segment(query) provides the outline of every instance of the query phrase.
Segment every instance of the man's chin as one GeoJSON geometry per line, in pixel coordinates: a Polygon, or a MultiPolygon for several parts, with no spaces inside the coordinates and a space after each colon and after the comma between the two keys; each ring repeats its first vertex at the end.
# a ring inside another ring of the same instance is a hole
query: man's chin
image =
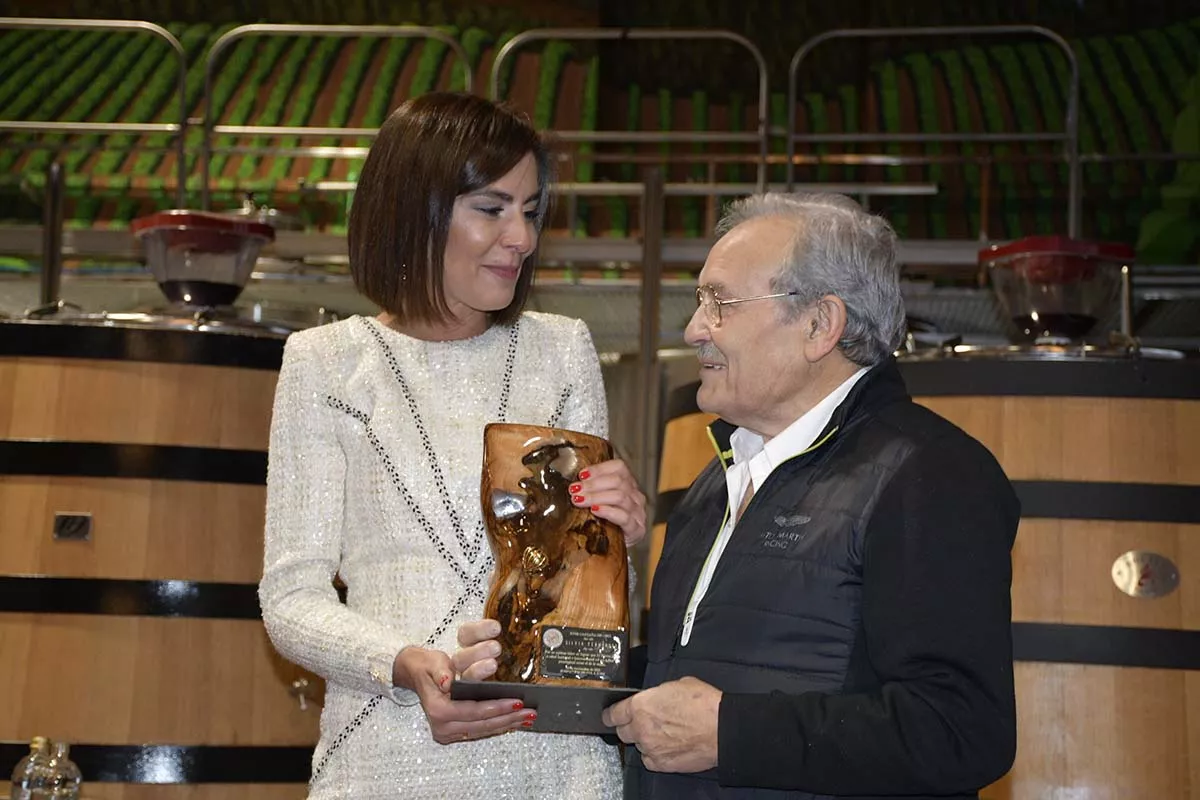
{"type": "Polygon", "coordinates": [[[700,411],[720,416],[720,412],[717,408],[719,404],[715,402],[715,391],[710,387],[706,387],[702,381],[700,386],[697,391],[696,400],[697,407],[700,411]]]}

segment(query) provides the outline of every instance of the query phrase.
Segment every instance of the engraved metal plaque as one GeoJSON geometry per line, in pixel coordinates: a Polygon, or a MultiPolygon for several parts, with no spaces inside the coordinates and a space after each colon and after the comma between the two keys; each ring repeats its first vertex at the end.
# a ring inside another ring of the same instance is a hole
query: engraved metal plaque
{"type": "Polygon", "coordinates": [[[1149,551],[1131,550],[1118,557],[1112,565],[1111,574],[1115,585],[1123,592],[1133,597],[1154,599],[1169,595],[1179,584],[1179,575],[1176,566],[1169,558],[1149,551]]]}

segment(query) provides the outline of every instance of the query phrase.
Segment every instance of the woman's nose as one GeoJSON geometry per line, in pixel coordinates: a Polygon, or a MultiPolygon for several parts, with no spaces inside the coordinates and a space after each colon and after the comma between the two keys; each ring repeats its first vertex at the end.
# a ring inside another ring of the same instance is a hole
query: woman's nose
{"type": "Polygon", "coordinates": [[[537,236],[536,229],[533,223],[522,213],[517,220],[512,222],[506,227],[502,241],[505,246],[514,250],[523,255],[529,254],[534,248],[537,236]]]}

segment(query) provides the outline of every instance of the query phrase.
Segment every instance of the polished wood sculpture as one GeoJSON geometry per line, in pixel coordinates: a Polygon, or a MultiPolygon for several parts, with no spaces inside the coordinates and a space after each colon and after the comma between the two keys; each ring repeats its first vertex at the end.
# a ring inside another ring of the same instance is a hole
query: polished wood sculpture
{"type": "Polygon", "coordinates": [[[484,615],[500,621],[502,653],[494,680],[530,683],[551,683],[584,686],[624,685],[629,622],[627,558],[621,529],[572,504],[569,487],[588,466],[614,457],[608,441],[583,433],[538,426],[495,423],[485,427],[481,494],[485,524],[495,561],[484,615]]]}

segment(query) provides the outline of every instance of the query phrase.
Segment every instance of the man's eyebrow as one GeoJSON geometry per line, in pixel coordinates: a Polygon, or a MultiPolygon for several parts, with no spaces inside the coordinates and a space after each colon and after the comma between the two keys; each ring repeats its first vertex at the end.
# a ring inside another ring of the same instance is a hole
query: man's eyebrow
{"type": "MultiPolygon", "coordinates": [[[[492,188],[484,188],[475,191],[468,194],[468,197],[490,198],[500,202],[509,203],[513,202],[515,198],[510,194],[501,190],[492,188]]],[[[541,191],[539,190],[525,200],[523,206],[541,199],[541,191]]]]}

